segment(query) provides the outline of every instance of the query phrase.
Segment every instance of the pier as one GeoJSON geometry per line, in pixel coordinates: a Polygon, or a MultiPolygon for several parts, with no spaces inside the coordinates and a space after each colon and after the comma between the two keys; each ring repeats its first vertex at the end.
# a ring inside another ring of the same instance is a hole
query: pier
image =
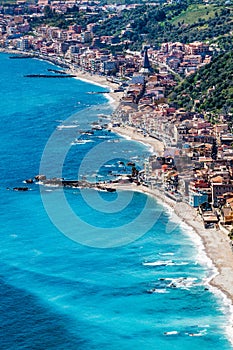
{"type": "Polygon", "coordinates": [[[33,58],[36,56],[34,55],[15,55],[13,56],[8,57],[11,59],[24,59],[33,58]]]}
{"type": "Polygon", "coordinates": [[[75,75],[67,74],[60,75],[38,74],[28,74],[23,77],[30,78],[59,78],[57,79],[66,78],[70,78],[75,77],[75,75]]]}

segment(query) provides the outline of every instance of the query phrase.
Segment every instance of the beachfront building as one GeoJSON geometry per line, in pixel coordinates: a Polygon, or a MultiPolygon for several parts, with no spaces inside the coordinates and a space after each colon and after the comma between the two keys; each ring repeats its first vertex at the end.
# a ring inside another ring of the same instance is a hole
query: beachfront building
{"type": "Polygon", "coordinates": [[[189,203],[192,207],[197,208],[202,204],[206,202],[208,202],[208,194],[204,192],[197,192],[189,191],[189,203]]]}
{"type": "Polygon", "coordinates": [[[19,39],[17,42],[17,48],[20,50],[25,51],[29,49],[30,47],[30,43],[29,39],[25,37],[26,38],[19,39]]]}
{"type": "Polygon", "coordinates": [[[162,171],[162,167],[161,162],[156,155],[151,155],[144,163],[144,179],[152,185],[156,184],[157,185],[159,184],[157,183],[162,183],[162,179],[161,177],[162,171]]]}
{"type": "Polygon", "coordinates": [[[103,61],[100,71],[107,75],[111,74],[112,73],[117,70],[117,62],[113,60],[106,60],[108,61],[103,61]]]}

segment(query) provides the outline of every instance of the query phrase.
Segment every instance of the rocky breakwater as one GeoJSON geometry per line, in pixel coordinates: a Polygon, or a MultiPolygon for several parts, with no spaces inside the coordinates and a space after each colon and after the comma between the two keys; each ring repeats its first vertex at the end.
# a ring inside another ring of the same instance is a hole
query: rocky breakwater
{"type": "Polygon", "coordinates": [[[67,74],[61,75],[62,74],[57,75],[47,74],[28,74],[23,77],[30,78],[55,78],[59,79],[66,78],[72,78],[76,76],[71,74],[67,74]]]}
{"type": "Polygon", "coordinates": [[[85,188],[99,190],[110,192],[115,192],[116,190],[117,189],[111,187],[110,184],[102,182],[95,183],[89,182],[85,180],[66,180],[62,178],[53,178],[49,179],[44,175],[37,175],[36,177],[35,175],[35,180],[39,182],[42,185],[54,187],[78,188],[83,189],[85,188]]]}

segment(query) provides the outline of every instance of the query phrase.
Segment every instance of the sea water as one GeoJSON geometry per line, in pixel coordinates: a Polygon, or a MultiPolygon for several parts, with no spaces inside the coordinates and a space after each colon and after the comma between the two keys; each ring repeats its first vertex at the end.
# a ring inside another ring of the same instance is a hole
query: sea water
{"type": "Polygon", "coordinates": [[[135,162],[139,170],[149,150],[140,144],[126,140],[106,130],[91,131],[93,122],[97,121],[98,115],[111,113],[111,107],[103,93],[92,93],[107,91],[102,87],[89,84],[76,79],[55,79],[25,78],[26,74],[45,74],[52,65],[46,62],[32,59],[11,60],[7,54],[0,54],[1,116],[0,141],[1,193],[0,200],[1,218],[0,313],[0,349],[124,349],[129,350],[164,349],[232,349],[225,326],[229,325],[229,310],[223,299],[211,290],[206,282],[214,270],[194,240],[195,235],[189,227],[180,225],[179,220],[172,220],[168,207],[163,207],[152,198],[140,193],[125,191],[116,193],[100,192],[89,189],[64,189],[36,184],[25,184],[24,180],[32,177],[43,171],[50,177],[64,177],[68,179],[87,179],[93,182],[116,179],[119,173],[129,174],[130,170],[127,161],[135,162]],[[30,187],[28,192],[13,191],[13,187],[30,187]]]}

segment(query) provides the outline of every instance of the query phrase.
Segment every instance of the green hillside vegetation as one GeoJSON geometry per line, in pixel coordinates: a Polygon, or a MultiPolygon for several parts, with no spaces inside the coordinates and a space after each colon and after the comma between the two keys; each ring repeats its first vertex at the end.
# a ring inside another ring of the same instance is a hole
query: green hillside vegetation
{"type": "Polygon", "coordinates": [[[202,19],[207,20],[214,17],[215,13],[218,8],[218,6],[212,4],[208,5],[202,4],[193,4],[188,6],[188,8],[184,11],[172,21],[173,24],[184,23],[190,25],[196,23],[199,18],[202,19]]]}
{"type": "Polygon", "coordinates": [[[80,24],[84,28],[89,23],[96,23],[94,30],[95,36],[113,36],[115,39],[115,46],[110,47],[111,50],[120,51],[127,49],[140,50],[144,43],[157,48],[164,42],[172,41],[173,42],[179,41],[183,43],[189,43],[195,41],[207,41],[210,43],[219,43],[220,50],[229,50],[233,49],[232,39],[233,23],[233,6],[220,3],[206,5],[200,1],[194,5],[192,0],[185,0],[168,4],[155,5],[147,2],[132,9],[126,9],[114,14],[110,17],[106,17],[106,13],[99,8],[98,13],[91,13],[79,12],[78,6],[75,6],[65,14],[46,13],[45,18],[37,18],[32,20],[31,25],[35,27],[43,23],[65,29],[71,24],[80,24]]]}
{"type": "Polygon", "coordinates": [[[221,42],[221,38],[229,36],[233,29],[233,9],[232,5],[212,4],[208,5],[202,4],[194,4],[190,5],[189,1],[185,1],[158,6],[144,5],[131,10],[123,10],[120,14],[101,22],[96,30],[96,35],[111,35],[120,37],[120,41],[127,41],[127,47],[137,50],[141,48],[142,43],[146,42],[150,45],[157,47],[163,42],[170,41],[174,42],[179,41],[185,43],[189,43],[195,41],[203,41],[216,42],[220,41],[220,49],[232,50],[232,40],[227,40],[221,42]]]}
{"type": "Polygon", "coordinates": [[[44,17],[37,17],[31,20],[30,24],[31,24],[32,28],[38,27],[39,26],[43,24],[46,24],[50,26],[54,26],[63,29],[67,29],[69,25],[76,24],[81,25],[84,29],[87,24],[91,23],[95,23],[102,19],[102,15],[101,12],[97,13],[95,13],[79,11],[79,8],[75,5],[74,4],[73,8],[68,9],[66,13],[64,14],[60,14],[53,12],[49,6],[45,6],[44,9],[44,17]]]}
{"type": "Polygon", "coordinates": [[[187,12],[187,15],[191,23],[191,17],[193,23],[187,24],[184,19],[182,21],[172,22],[170,25],[170,32],[165,32],[164,35],[165,40],[170,41],[174,41],[178,37],[180,42],[187,43],[197,40],[198,41],[207,41],[212,42],[216,38],[220,38],[224,36],[228,36],[231,32],[233,28],[233,14],[232,9],[224,7],[212,7],[212,11],[207,15],[207,10],[203,10],[201,15],[199,11],[200,17],[196,17],[196,21],[193,21],[195,12],[194,9],[187,12]]]}
{"type": "Polygon", "coordinates": [[[233,52],[229,52],[220,55],[213,59],[211,63],[199,69],[196,73],[189,76],[179,85],[174,90],[169,96],[169,100],[178,107],[182,107],[192,111],[194,109],[200,112],[209,111],[217,114],[222,113],[226,114],[233,113],[233,52]]]}
{"type": "Polygon", "coordinates": [[[157,37],[158,31],[161,28],[169,29],[166,27],[167,17],[177,16],[181,14],[187,7],[186,1],[181,3],[158,6],[152,6],[149,4],[137,7],[135,9],[127,10],[122,11],[118,16],[115,16],[106,20],[102,23],[99,26],[96,30],[96,35],[107,35],[120,36],[122,41],[128,41],[130,48],[135,49],[141,48],[142,42],[147,41],[153,46],[157,41],[157,37]]]}

